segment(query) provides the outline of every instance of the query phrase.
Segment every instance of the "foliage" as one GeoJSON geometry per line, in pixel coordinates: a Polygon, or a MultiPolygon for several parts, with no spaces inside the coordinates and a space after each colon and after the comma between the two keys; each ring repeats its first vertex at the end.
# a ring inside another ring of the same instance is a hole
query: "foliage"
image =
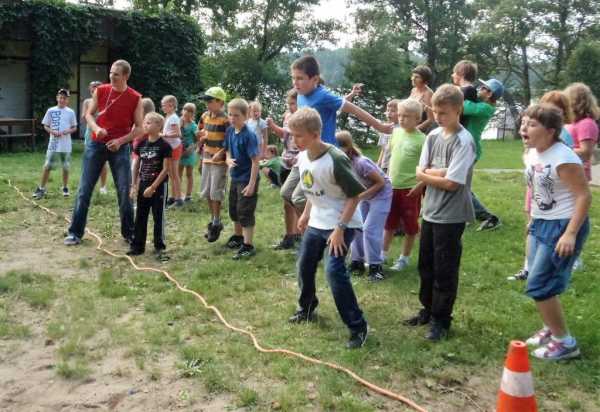
{"type": "Polygon", "coordinates": [[[596,96],[600,96],[600,72],[598,69],[600,66],[600,42],[596,41],[587,41],[579,44],[570,57],[567,63],[567,78],[571,83],[576,81],[586,83],[592,90],[596,96]]]}
{"type": "Polygon", "coordinates": [[[48,105],[52,104],[57,88],[68,87],[68,81],[72,74],[71,70],[81,55],[100,42],[109,42],[112,55],[128,60],[134,69],[130,84],[143,94],[156,99],[167,93],[187,98],[201,88],[199,77],[199,56],[204,48],[202,33],[196,24],[189,19],[164,13],[156,16],[149,16],[141,12],[118,12],[95,7],[72,5],[56,0],[35,0],[11,4],[0,9],[0,30],[10,33],[9,27],[26,22],[31,36],[31,81],[34,116],[41,118],[48,105]],[[110,33],[103,32],[101,21],[112,28],[110,33]]]}

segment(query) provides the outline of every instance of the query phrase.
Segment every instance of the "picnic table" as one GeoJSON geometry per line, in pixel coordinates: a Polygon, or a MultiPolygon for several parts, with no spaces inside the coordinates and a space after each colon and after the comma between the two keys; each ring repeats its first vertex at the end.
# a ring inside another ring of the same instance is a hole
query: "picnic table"
{"type": "Polygon", "coordinates": [[[12,139],[29,139],[31,144],[31,150],[34,151],[35,147],[36,119],[28,119],[6,118],[0,118],[0,138],[4,147],[4,141],[8,140],[9,149],[11,145],[12,139]],[[18,133],[13,133],[13,127],[23,126],[26,128],[30,128],[30,132],[18,133]]]}

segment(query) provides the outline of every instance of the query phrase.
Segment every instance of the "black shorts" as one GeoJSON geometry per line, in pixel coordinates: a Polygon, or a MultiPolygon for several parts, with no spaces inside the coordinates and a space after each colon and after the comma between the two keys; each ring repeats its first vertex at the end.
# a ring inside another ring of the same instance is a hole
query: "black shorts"
{"type": "Polygon", "coordinates": [[[229,194],[229,215],[232,221],[239,223],[243,227],[253,227],[255,224],[255,212],[257,203],[258,195],[259,180],[257,178],[254,195],[248,197],[243,195],[242,191],[247,185],[247,183],[231,182],[229,194]]]}

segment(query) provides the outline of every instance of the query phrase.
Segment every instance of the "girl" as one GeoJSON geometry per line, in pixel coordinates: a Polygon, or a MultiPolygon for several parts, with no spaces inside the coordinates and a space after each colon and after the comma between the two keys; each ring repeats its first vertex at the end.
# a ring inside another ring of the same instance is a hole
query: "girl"
{"type": "Polygon", "coordinates": [[[528,237],[529,247],[529,275],[527,281],[526,294],[535,300],[537,308],[544,324],[543,328],[526,341],[528,345],[539,347],[532,354],[540,359],[553,360],[567,359],[579,356],[580,352],[575,339],[571,336],[567,328],[559,296],[567,288],[573,264],[580,253],[589,232],[588,212],[591,202],[591,195],[580,158],[559,139],[563,124],[561,111],[546,103],[527,108],[526,143],[529,149],[526,158],[526,178],[532,194],[531,220],[528,237]]]}
{"type": "Polygon", "coordinates": [[[183,107],[182,111],[181,126],[183,150],[183,154],[180,161],[178,173],[179,173],[181,181],[183,181],[183,170],[185,169],[187,179],[186,194],[183,202],[189,202],[192,200],[193,180],[193,170],[197,160],[196,147],[196,140],[197,126],[195,122],[196,105],[192,103],[186,103],[183,107]]]}
{"type": "Polygon", "coordinates": [[[390,209],[392,197],[392,188],[390,180],[385,174],[373,161],[362,155],[359,149],[354,145],[351,134],[345,130],[336,134],[336,139],[339,146],[351,160],[353,168],[357,174],[361,182],[367,189],[359,195],[360,202],[359,207],[362,215],[363,227],[362,234],[357,235],[352,244],[352,262],[350,268],[350,272],[364,272],[365,259],[369,267],[369,281],[379,281],[384,279],[382,265],[383,261],[382,256],[383,233],[385,221],[390,209]]]}
{"type": "Polygon", "coordinates": [[[261,118],[262,114],[262,104],[256,100],[249,103],[249,117],[246,123],[247,127],[255,134],[258,139],[260,144],[259,148],[260,158],[264,159],[266,155],[266,150],[268,143],[268,126],[266,121],[261,118]]]}

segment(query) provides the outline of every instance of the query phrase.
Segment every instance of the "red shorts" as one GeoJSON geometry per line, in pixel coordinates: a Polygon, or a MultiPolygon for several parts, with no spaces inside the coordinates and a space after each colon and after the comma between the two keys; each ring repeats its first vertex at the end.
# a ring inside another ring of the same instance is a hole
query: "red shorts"
{"type": "Polygon", "coordinates": [[[411,189],[393,189],[393,194],[391,208],[385,223],[385,230],[392,231],[402,228],[405,234],[410,235],[415,235],[419,233],[419,217],[421,205],[421,196],[411,197],[407,196],[411,189]]]}
{"type": "Polygon", "coordinates": [[[183,148],[183,144],[180,144],[180,145],[173,149],[172,150],[172,160],[175,161],[180,160],[181,156],[182,158],[183,148]]]}

